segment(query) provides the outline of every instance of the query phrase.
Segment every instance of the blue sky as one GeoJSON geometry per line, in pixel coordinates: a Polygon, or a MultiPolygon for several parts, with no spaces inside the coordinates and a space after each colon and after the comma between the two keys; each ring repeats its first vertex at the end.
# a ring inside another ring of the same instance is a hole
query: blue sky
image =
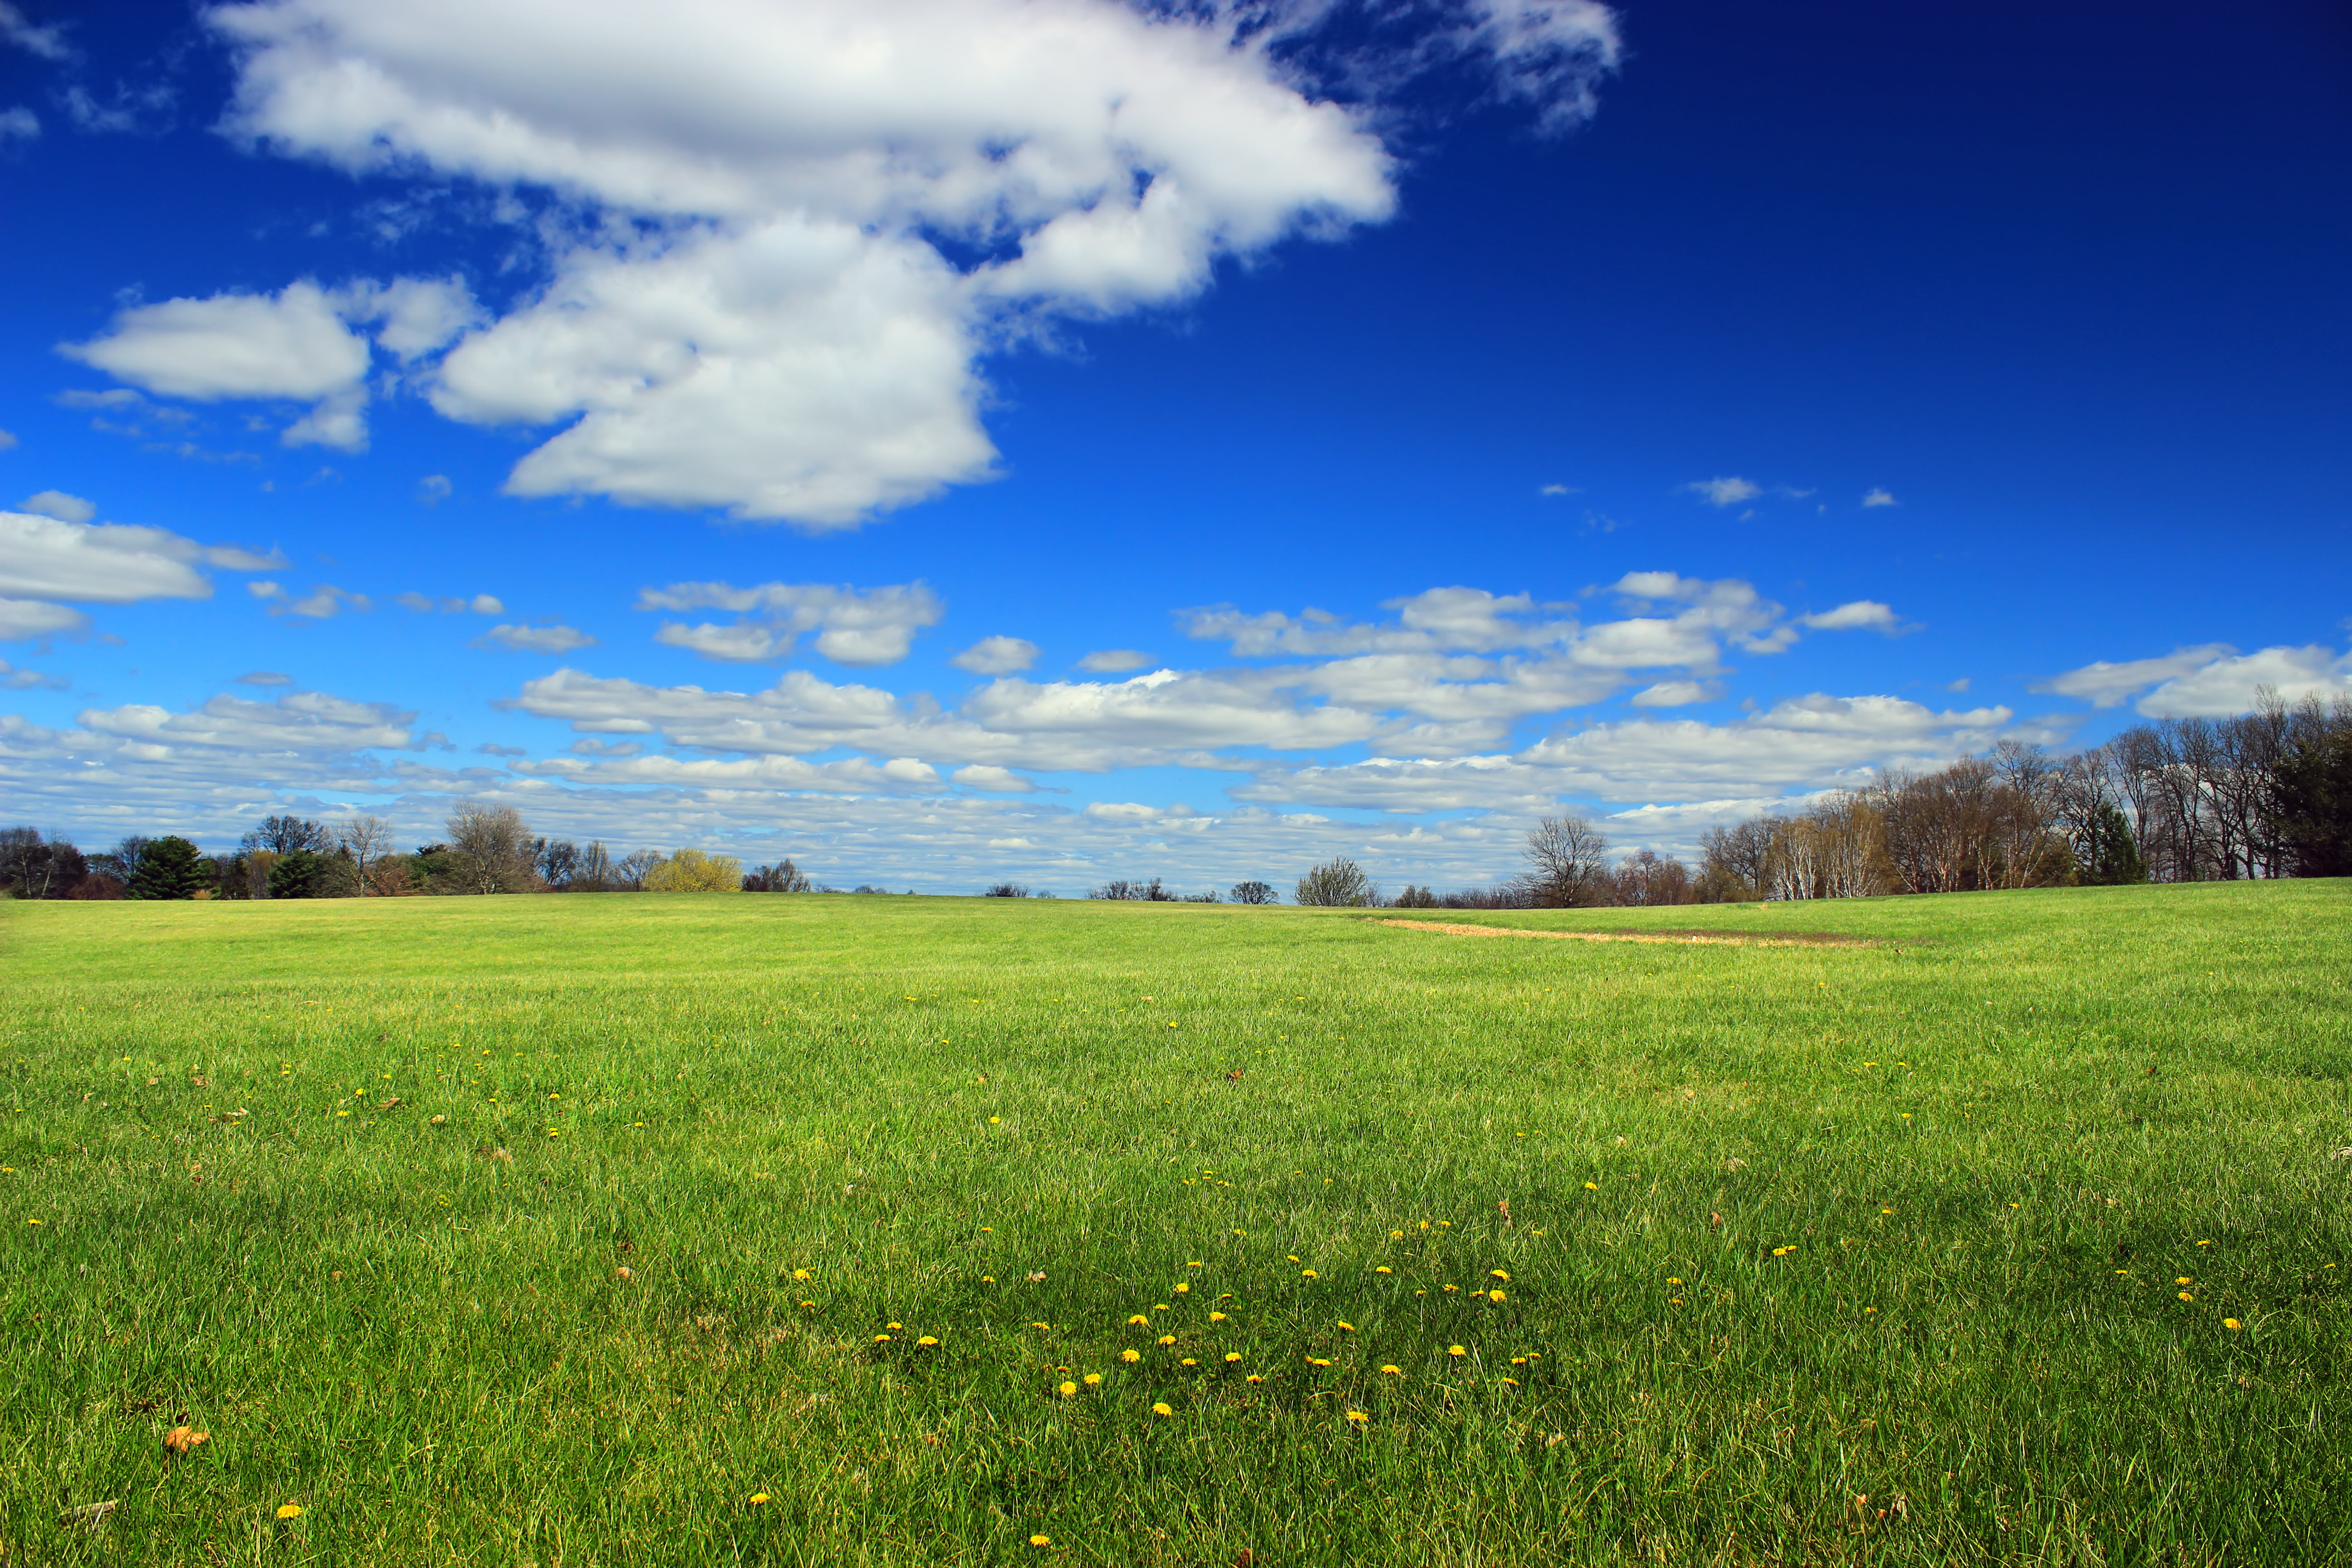
{"type": "Polygon", "coordinates": [[[1504,876],[1533,816],[1584,811],[1621,847],[1684,851],[1707,825],[2019,737],[2067,748],[2150,715],[2242,711],[2255,690],[2352,691],[2344,454],[2352,345],[2352,23],[2326,5],[1924,8],[1450,0],[1373,8],[1293,0],[1164,9],[1007,0],[263,0],[226,7],[16,0],[0,13],[0,181],[17,237],[0,264],[0,814],[100,843],[134,830],[225,845],[267,812],[380,813],[421,842],[460,797],[509,801],[543,832],[800,860],[823,880],[961,891],[1006,876],[1069,894],[1112,875],[1219,886],[1351,854],[1385,884],[1504,876]]]}

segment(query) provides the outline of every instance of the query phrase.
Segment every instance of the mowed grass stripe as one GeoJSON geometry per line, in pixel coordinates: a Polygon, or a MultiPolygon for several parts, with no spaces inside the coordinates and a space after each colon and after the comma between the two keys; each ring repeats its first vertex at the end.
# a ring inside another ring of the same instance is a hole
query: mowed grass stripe
{"type": "Polygon", "coordinates": [[[2344,1553],[2344,1201],[2351,1180],[2345,884],[2063,890],[1777,908],[1464,913],[1461,921],[1554,930],[1839,931],[1867,947],[1483,942],[1386,928],[1362,912],[831,897],[585,898],[156,906],[2,905],[0,1173],[0,1543],[24,1561],[808,1562],[1391,1563],[1564,1561],[2329,1560],[2344,1553]],[[159,1436],[184,1415],[212,1441],[167,1465],[159,1436]],[[60,1510],[112,1498],[101,1530],[59,1529],[60,1510]]]}

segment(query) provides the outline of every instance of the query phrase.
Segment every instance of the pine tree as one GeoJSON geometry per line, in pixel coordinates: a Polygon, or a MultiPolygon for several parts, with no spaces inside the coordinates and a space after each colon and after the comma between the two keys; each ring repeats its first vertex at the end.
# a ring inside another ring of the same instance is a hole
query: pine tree
{"type": "Polygon", "coordinates": [[[213,884],[215,870],[195,844],[183,837],[169,835],[147,842],[131,876],[126,891],[128,898],[141,900],[188,900],[213,884]]]}

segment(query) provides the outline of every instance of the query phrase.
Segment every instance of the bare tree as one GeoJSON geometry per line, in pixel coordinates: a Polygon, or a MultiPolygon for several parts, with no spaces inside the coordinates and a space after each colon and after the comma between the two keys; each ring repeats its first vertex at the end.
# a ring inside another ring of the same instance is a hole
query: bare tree
{"type": "Polygon", "coordinates": [[[345,820],[338,827],[337,839],[341,847],[350,858],[361,897],[369,893],[371,873],[392,848],[392,827],[384,819],[372,816],[359,816],[345,820]]]}
{"type": "Polygon", "coordinates": [[[778,865],[761,865],[745,875],[742,881],[742,890],[750,892],[807,892],[814,889],[811,879],[803,874],[789,857],[778,865]]]}
{"type": "Polygon", "coordinates": [[[1549,907],[1576,907],[1607,903],[1606,837],[1578,816],[1543,817],[1528,834],[1525,851],[1531,867],[1529,877],[1537,903],[1549,907]]]}
{"type": "Polygon", "coordinates": [[[1694,902],[1693,882],[1687,868],[1681,861],[1658,856],[1654,850],[1645,848],[1622,858],[1611,878],[1611,902],[1624,908],[1680,905],[1694,902]]]}
{"type": "Polygon", "coordinates": [[[1763,899],[1769,879],[1769,858],[1777,819],[1767,816],[1726,827],[1710,828],[1701,836],[1702,862],[1696,894],[1701,902],[1748,901],[1763,899]]]}
{"type": "Polygon", "coordinates": [[[1228,892],[1232,901],[1242,904],[1263,905],[1278,902],[1278,895],[1272,886],[1261,880],[1250,879],[1234,884],[1228,892]]]}
{"type": "Polygon", "coordinates": [[[612,865],[612,879],[622,890],[645,891],[647,879],[663,864],[664,858],[658,852],[641,849],[631,853],[612,865]]]}
{"type": "Polygon", "coordinates": [[[530,891],[536,884],[531,860],[534,842],[519,812],[510,806],[467,801],[459,804],[446,824],[449,837],[449,856],[458,884],[470,893],[488,894],[530,891]]]}
{"type": "Polygon", "coordinates": [[[1350,859],[1340,858],[1314,868],[1299,879],[1295,889],[1295,901],[1303,906],[1338,907],[1375,905],[1379,902],[1379,892],[1361,868],[1350,859]]]}

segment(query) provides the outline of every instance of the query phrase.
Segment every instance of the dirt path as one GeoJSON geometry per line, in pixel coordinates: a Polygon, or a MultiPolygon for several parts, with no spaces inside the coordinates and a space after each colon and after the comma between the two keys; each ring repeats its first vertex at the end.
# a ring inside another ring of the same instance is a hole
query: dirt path
{"type": "Polygon", "coordinates": [[[1580,941],[1696,944],[1825,947],[1875,946],[1874,939],[1827,932],[1756,933],[1696,930],[1631,931],[1548,931],[1392,919],[1380,921],[1383,925],[1462,936],[1516,937],[1580,941]]]}

